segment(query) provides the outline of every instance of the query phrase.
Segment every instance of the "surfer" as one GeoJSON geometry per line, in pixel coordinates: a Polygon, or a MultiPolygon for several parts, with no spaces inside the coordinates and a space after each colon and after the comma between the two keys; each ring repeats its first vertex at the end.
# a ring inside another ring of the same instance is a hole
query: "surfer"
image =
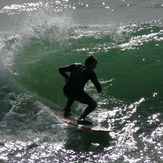
{"type": "Polygon", "coordinates": [[[92,122],[85,120],[86,116],[90,113],[96,108],[97,104],[97,102],[84,91],[84,86],[90,79],[96,88],[98,93],[100,93],[102,92],[102,88],[98,80],[94,71],[95,67],[96,69],[97,61],[93,55],[89,55],[86,59],[84,64],[79,63],[71,64],[71,65],[59,68],[59,71],[60,73],[65,79],[66,84],[65,85],[63,89],[63,91],[66,97],[68,98],[66,106],[64,109],[64,117],[67,117],[71,115],[70,113],[71,111],[71,107],[74,101],[77,101],[81,103],[86,104],[88,105],[77,121],[79,125],[80,124],[92,125],[92,122]]]}

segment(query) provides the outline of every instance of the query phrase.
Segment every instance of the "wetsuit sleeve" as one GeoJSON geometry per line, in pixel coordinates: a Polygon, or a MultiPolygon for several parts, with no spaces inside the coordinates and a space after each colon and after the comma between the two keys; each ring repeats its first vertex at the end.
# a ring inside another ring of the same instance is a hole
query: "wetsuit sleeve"
{"type": "Polygon", "coordinates": [[[59,68],[59,71],[62,76],[66,79],[69,79],[69,74],[68,76],[67,72],[71,72],[73,70],[74,66],[73,63],[72,65],[59,68]]]}
{"type": "Polygon", "coordinates": [[[97,90],[97,92],[100,92],[98,93],[102,92],[102,88],[98,80],[97,79],[96,75],[94,71],[92,71],[91,74],[91,78],[90,78],[92,82],[95,86],[97,90]]]}

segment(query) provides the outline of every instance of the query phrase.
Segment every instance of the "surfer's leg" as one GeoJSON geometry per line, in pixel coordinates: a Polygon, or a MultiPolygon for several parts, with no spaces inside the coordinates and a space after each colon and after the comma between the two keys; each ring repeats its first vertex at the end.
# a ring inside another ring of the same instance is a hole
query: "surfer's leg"
{"type": "Polygon", "coordinates": [[[81,115],[79,119],[79,122],[82,118],[83,119],[85,120],[86,116],[92,112],[94,109],[95,111],[95,109],[97,106],[97,102],[93,100],[93,98],[88,95],[88,94],[84,92],[79,96],[79,100],[78,101],[80,102],[89,105],[87,107],[81,115]]]}
{"type": "Polygon", "coordinates": [[[71,108],[72,105],[74,101],[73,97],[72,99],[71,96],[69,89],[65,86],[63,89],[63,91],[66,97],[68,98],[67,103],[64,109],[64,117],[66,117],[70,116],[71,108]]]}
{"type": "Polygon", "coordinates": [[[90,96],[90,98],[87,102],[86,104],[89,106],[84,110],[84,111],[81,116],[81,118],[86,118],[86,116],[92,112],[94,109],[95,111],[95,109],[97,106],[96,100],[95,102],[90,96]]]}
{"type": "Polygon", "coordinates": [[[70,98],[68,98],[67,103],[64,109],[64,117],[66,117],[70,116],[71,108],[72,105],[74,101],[74,99],[70,98]]]}
{"type": "Polygon", "coordinates": [[[74,101],[74,99],[71,94],[71,93],[67,87],[65,86],[64,85],[63,91],[66,97],[68,98],[67,103],[64,109],[64,117],[66,117],[70,116],[71,108],[72,105],[74,101]]]}

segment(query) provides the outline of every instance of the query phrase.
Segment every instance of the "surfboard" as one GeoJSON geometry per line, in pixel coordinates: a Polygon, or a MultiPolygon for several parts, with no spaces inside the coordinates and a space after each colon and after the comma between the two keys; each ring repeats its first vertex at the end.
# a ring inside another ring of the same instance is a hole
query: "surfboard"
{"type": "Polygon", "coordinates": [[[80,125],[77,123],[77,119],[79,119],[74,115],[64,118],[66,117],[63,117],[63,112],[62,112],[58,110],[57,111],[53,109],[48,109],[51,115],[53,115],[54,113],[55,118],[56,118],[62,122],[67,123],[65,124],[70,125],[79,129],[91,131],[98,132],[113,132],[112,130],[101,126],[101,125],[94,123],[92,124],[94,125],[80,125]]]}
{"type": "Polygon", "coordinates": [[[94,124],[92,125],[85,125],[79,124],[77,123],[77,119],[73,118],[75,117],[70,117],[68,118],[63,118],[63,122],[69,125],[71,125],[78,128],[79,129],[80,129],[96,132],[113,132],[111,130],[103,127],[99,125],[94,124]]]}

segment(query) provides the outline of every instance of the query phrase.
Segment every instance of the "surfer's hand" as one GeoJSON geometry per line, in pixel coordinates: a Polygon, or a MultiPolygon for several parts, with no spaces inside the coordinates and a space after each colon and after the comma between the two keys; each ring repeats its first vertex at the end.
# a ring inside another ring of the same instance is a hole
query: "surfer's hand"
{"type": "Polygon", "coordinates": [[[68,79],[69,78],[65,78],[65,82],[67,83],[68,79]]]}

